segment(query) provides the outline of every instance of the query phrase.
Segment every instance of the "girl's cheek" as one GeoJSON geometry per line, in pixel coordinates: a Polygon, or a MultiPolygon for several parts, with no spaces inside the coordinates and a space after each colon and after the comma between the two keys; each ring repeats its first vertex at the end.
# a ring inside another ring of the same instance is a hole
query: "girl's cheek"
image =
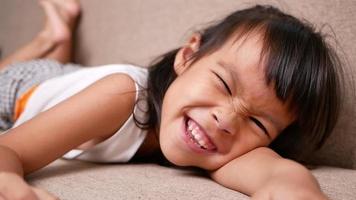
{"type": "Polygon", "coordinates": [[[195,86],[193,85],[190,87],[194,87],[197,89],[193,92],[198,95],[202,95],[206,96],[208,95],[212,95],[216,93],[214,89],[211,85],[212,84],[206,81],[202,81],[194,83],[196,84],[195,86]]]}

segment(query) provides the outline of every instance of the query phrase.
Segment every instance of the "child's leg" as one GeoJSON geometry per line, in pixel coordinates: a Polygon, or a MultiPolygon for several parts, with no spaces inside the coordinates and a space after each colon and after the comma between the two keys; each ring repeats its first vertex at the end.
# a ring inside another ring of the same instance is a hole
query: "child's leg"
{"type": "Polygon", "coordinates": [[[0,61],[0,70],[11,63],[18,62],[26,61],[34,59],[43,58],[51,58],[63,63],[70,61],[71,49],[71,40],[72,30],[75,24],[75,20],[79,13],[80,9],[79,5],[76,0],[60,0],[57,2],[53,2],[57,0],[41,0],[40,3],[44,9],[46,16],[46,23],[43,30],[41,30],[37,36],[30,42],[9,56],[0,61]],[[68,2],[72,2],[71,3],[72,10],[69,15],[69,12],[64,10],[65,8],[64,3],[68,7],[68,2]],[[73,11],[75,10],[73,8],[76,8],[76,15],[73,11]]]}
{"type": "Polygon", "coordinates": [[[34,39],[24,46],[12,54],[6,57],[2,60],[0,62],[0,70],[12,63],[16,62],[20,62],[29,60],[43,57],[47,52],[54,48],[56,40],[56,39],[51,37],[42,30],[34,39]]]}
{"type": "Polygon", "coordinates": [[[10,128],[22,112],[23,108],[23,95],[31,94],[32,89],[44,81],[56,76],[72,72],[79,69],[79,66],[71,65],[65,65],[58,63],[64,63],[70,61],[72,31],[75,25],[75,20],[80,12],[79,4],[74,0],[45,0],[39,1],[45,12],[46,18],[46,22],[44,27],[32,41],[11,55],[0,62],[0,130],[6,130],[10,128]],[[32,60],[39,58],[50,58],[60,62],[52,62],[51,60],[32,60]],[[12,64],[12,62],[28,61],[22,63],[12,64]],[[73,9],[69,12],[69,5],[73,9]],[[1,70],[5,65],[7,69],[1,70]],[[77,9],[75,14],[73,8],[77,9]]]}
{"type": "Polygon", "coordinates": [[[77,19],[80,13],[80,5],[78,0],[41,0],[46,13],[49,18],[55,26],[59,27],[59,24],[65,24],[68,31],[67,36],[63,42],[59,43],[54,50],[49,52],[43,57],[56,60],[61,63],[69,63],[72,59],[72,35],[76,25],[77,19]]]}

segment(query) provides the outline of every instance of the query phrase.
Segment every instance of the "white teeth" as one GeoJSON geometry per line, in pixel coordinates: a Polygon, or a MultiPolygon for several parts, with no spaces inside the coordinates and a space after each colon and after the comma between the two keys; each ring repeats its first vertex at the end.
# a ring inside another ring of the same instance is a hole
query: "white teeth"
{"type": "Polygon", "coordinates": [[[207,148],[206,145],[205,141],[201,140],[198,140],[199,145],[204,148],[206,149],[207,148]]]}
{"type": "Polygon", "coordinates": [[[206,142],[203,140],[198,140],[199,144],[202,146],[206,147],[206,142]]]}
{"type": "Polygon", "coordinates": [[[207,149],[207,143],[199,133],[199,128],[195,126],[195,124],[191,121],[189,119],[188,124],[188,129],[191,134],[192,134],[193,138],[191,138],[193,142],[194,141],[199,144],[200,147],[204,149],[207,149]]]}
{"type": "Polygon", "coordinates": [[[188,121],[188,130],[192,131],[191,130],[197,129],[198,128],[194,126],[191,121],[188,121]]]}
{"type": "Polygon", "coordinates": [[[202,136],[198,134],[197,134],[193,136],[196,138],[194,139],[201,140],[202,138],[202,136]]]}

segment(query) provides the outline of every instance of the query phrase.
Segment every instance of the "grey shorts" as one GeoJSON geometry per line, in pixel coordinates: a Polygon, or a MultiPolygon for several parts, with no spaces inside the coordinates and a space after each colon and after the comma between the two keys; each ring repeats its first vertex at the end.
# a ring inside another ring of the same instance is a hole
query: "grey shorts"
{"type": "Polygon", "coordinates": [[[53,60],[43,59],[35,60],[23,62],[15,63],[7,66],[2,70],[0,72],[0,130],[6,130],[12,127],[14,123],[14,112],[16,100],[20,97],[29,89],[34,86],[39,84],[44,81],[54,77],[75,71],[81,68],[81,65],[69,64],[61,64],[53,60]]]}

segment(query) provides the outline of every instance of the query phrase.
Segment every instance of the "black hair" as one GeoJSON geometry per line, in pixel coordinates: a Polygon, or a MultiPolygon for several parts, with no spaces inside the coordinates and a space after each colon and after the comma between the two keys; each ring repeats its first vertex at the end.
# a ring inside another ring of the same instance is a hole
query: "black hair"
{"type": "MultiPolygon", "coordinates": [[[[296,114],[296,120],[291,124],[271,143],[270,147],[282,156],[296,160],[301,161],[305,155],[321,147],[332,132],[338,118],[340,107],[340,74],[341,62],[332,48],[328,45],[320,32],[316,32],[313,26],[290,15],[286,14],[274,7],[257,5],[253,7],[234,12],[219,22],[199,31],[201,35],[200,48],[191,58],[192,63],[217,50],[230,38],[236,35],[237,30],[241,30],[243,35],[255,30],[260,31],[263,38],[262,56],[264,61],[265,67],[266,85],[273,84],[275,92],[279,100],[289,105],[290,110],[296,114]]],[[[135,121],[142,128],[155,128],[159,132],[162,102],[165,92],[176,77],[173,65],[179,47],[163,55],[154,61],[149,67],[149,74],[147,88],[148,113],[149,117],[145,123],[135,121]]]]}

